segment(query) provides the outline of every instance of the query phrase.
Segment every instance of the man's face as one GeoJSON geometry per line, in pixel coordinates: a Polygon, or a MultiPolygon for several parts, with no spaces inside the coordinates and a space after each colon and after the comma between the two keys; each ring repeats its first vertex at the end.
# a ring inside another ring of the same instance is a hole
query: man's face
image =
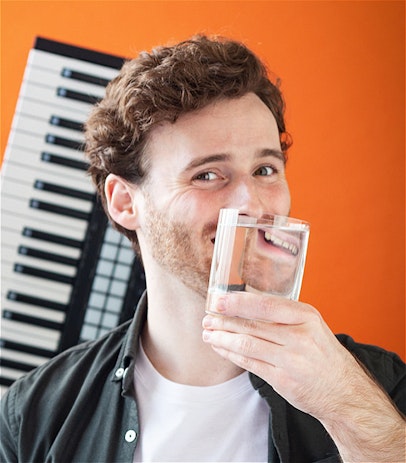
{"type": "Polygon", "coordinates": [[[290,197],[285,174],[285,167],[276,122],[271,112],[257,96],[249,94],[241,98],[217,102],[199,111],[181,116],[175,124],[166,123],[153,130],[147,150],[150,162],[148,178],[142,188],[143,203],[140,210],[138,235],[143,256],[150,256],[159,266],[204,297],[206,293],[213,250],[213,246],[219,210],[226,207],[239,209],[241,213],[254,216],[260,216],[266,213],[288,215],[290,207],[290,197]]]}

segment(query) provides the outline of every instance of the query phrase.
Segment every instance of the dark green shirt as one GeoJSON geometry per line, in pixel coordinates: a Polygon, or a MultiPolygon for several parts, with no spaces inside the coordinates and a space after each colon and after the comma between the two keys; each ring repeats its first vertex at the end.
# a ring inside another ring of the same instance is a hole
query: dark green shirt
{"type": "MultiPolygon", "coordinates": [[[[145,295],[140,302],[133,320],[119,327],[100,339],[79,345],[61,354],[14,383],[2,400],[0,462],[17,462],[94,463],[132,462],[134,451],[141,432],[134,395],[133,372],[139,337],[146,318],[147,305],[145,295]]],[[[270,407],[269,442],[269,461],[286,463],[341,462],[335,445],[321,424],[315,419],[291,406],[260,378],[251,375],[251,382],[270,407]]],[[[398,356],[373,346],[356,344],[350,337],[339,335],[339,339],[371,372],[387,391],[401,411],[405,414],[406,394],[405,365],[398,356]]],[[[183,443],[179,441],[179,451],[181,456],[183,443]]]]}

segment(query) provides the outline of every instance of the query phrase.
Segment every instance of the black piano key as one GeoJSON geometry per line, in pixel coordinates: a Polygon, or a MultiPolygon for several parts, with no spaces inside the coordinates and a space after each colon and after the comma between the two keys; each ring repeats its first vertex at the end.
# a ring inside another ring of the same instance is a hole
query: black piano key
{"type": "Polygon", "coordinates": [[[81,161],[68,158],[58,155],[47,152],[41,152],[41,161],[45,162],[71,168],[80,170],[85,171],[88,169],[88,165],[85,161],[81,161]]]}
{"type": "Polygon", "coordinates": [[[83,243],[82,241],[62,236],[41,231],[27,227],[24,227],[23,232],[22,231],[23,236],[29,237],[43,241],[49,242],[66,246],[79,249],[83,248],[83,243]]]}
{"type": "Polygon", "coordinates": [[[108,79],[105,79],[97,76],[86,74],[82,72],[76,71],[72,69],[68,68],[63,68],[61,72],[61,74],[63,77],[72,79],[105,87],[108,85],[109,81],[108,79]]]}
{"type": "Polygon", "coordinates": [[[19,254],[44,260],[71,266],[73,267],[77,267],[79,263],[79,259],[70,258],[70,257],[52,253],[36,249],[35,249],[20,245],[18,249],[19,254]]]}
{"type": "Polygon", "coordinates": [[[11,320],[29,324],[35,326],[52,329],[59,331],[62,331],[64,324],[60,323],[49,320],[20,313],[15,312],[10,310],[3,310],[3,318],[11,320]]]}
{"type": "Polygon", "coordinates": [[[14,350],[20,352],[28,353],[30,354],[48,358],[55,356],[56,352],[48,349],[40,348],[30,345],[2,339],[0,339],[0,346],[6,349],[14,350]]]}
{"type": "MultiPolygon", "coordinates": [[[[4,367],[18,370],[22,371],[27,372],[35,368],[35,366],[33,365],[29,365],[29,364],[13,360],[8,359],[0,358],[0,366],[4,367]]],[[[0,384],[3,384],[0,378],[0,384]]]]}
{"type": "Polygon", "coordinates": [[[14,266],[14,271],[17,273],[36,277],[67,284],[73,285],[75,278],[65,275],[59,273],[42,270],[38,268],[17,263],[14,266]]]}
{"type": "Polygon", "coordinates": [[[13,301],[24,303],[30,305],[32,305],[62,312],[67,312],[67,305],[59,303],[54,301],[41,298],[35,297],[18,292],[14,291],[8,291],[7,295],[7,299],[13,301]]]}
{"type": "Polygon", "coordinates": [[[58,116],[52,115],[50,118],[49,123],[52,125],[60,127],[66,128],[77,131],[82,132],[84,127],[83,123],[82,123],[64,118],[62,118],[58,116]]]}
{"type": "Polygon", "coordinates": [[[73,218],[87,221],[89,217],[89,213],[74,209],[65,207],[59,205],[53,204],[35,199],[30,199],[30,206],[31,208],[49,212],[73,218]]]}
{"type": "Polygon", "coordinates": [[[68,89],[63,87],[58,87],[57,90],[57,96],[78,101],[94,105],[100,101],[101,101],[101,98],[93,95],[86,94],[68,89]]]}
{"type": "Polygon", "coordinates": [[[8,378],[6,377],[0,376],[0,385],[7,387],[10,387],[15,381],[15,379],[8,378]]]}
{"type": "Polygon", "coordinates": [[[45,138],[46,143],[55,145],[65,147],[76,150],[83,151],[84,147],[83,143],[79,141],[56,136],[52,134],[47,134],[46,133],[45,138]]]}
{"type": "Polygon", "coordinates": [[[52,184],[41,180],[36,180],[34,184],[34,188],[40,190],[60,194],[65,196],[72,197],[84,200],[90,201],[94,201],[94,194],[83,191],[70,188],[59,185],[52,184]]]}

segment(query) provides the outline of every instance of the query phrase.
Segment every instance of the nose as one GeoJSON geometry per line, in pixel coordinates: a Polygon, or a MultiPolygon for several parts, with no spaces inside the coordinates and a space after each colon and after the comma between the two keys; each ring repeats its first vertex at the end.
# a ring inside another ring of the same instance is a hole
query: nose
{"type": "Polygon", "coordinates": [[[230,208],[234,208],[239,210],[241,214],[254,217],[260,217],[267,213],[271,212],[268,205],[265,202],[265,198],[261,197],[258,187],[252,179],[246,177],[235,181],[229,196],[227,207],[230,208]]]}

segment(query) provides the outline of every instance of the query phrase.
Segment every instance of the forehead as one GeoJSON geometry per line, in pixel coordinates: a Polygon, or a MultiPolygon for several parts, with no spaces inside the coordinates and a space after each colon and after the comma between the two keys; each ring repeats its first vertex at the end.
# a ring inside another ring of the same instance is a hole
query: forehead
{"type": "Polygon", "coordinates": [[[259,150],[271,150],[280,151],[281,147],[277,125],[274,116],[266,105],[255,95],[251,93],[240,98],[223,100],[211,104],[200,110],[184,114],[174,123],[166,123],[154,128],[151,132],[148,145],[148,153],[151,161],[154,165],[165,164],[165,161],[174,162],[180,162],[188,160],[194,156],[206,156],[221,153],[238,156],[243,155],[248,156],[259,150]]]}

